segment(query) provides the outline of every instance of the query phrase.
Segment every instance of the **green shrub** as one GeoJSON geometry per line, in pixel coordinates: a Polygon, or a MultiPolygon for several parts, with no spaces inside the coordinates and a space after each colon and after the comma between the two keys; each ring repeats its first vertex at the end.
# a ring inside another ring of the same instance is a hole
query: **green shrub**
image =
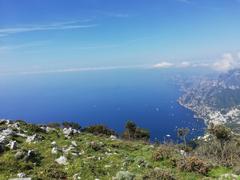
{"type": "Polygon", "coordinates": [[[214,132],[218,134],[218,135],[215,136],[214,134],[209,135],[208,140],[198,142],[198,146],[195,150],[195,154],[216,163],[220,165],[222,165],[226,167],[232,167],[238,165],[240,161],[240,145],[239,147],[240,140],[232,134],[230,140],[229,137],[231,135],[226,135],[229,133],[225,133],[229,130],[219,130],[222,129],[222,125],[221,128],[216,128],[219,129],[214,132]],[[221,131],[222,133],[219,132],[221,131]]]}
{"type": "Polygon", "coordinates": [[[150,135],[149,131],[141,128],[136,128],[135,135],[134,133],[134,138],[137,140],[145,140],[145,141],[149,140],[150,136],[150,135]]]}
{"type": "Polygon", "coordinates": [[[55,179],[62,180],[67,179],[67,173],[63,171],[61,167],[58,165],[54,163],[51,164],[46,167],[44,167],[44,169],[38,172],[37,178],[44,179],[55,179]]]}
{"type": "Polygon", "coordinates": [[[54,123],[48,123],[48,125],[47,126],[51,128],[60,128],[61,126],[61,124],[60,123],[56,123],[52,122],[54,123]]]}
{"type": "Polygon", "coordinates": [[[0,145],[0,154],[4,152],[5,150],[5,146],[1,144],[0,145]]]}
{"type": "Polygon", "coordinates": [[[26,125],[27,123],[23,120],[16,120],[15,122],[19,123],[21,125],[26,125]]]}
{"type": "Polygon", "coordinates": [[[207,130],[211,133],[209,134],[213,134],[222,144],[225,141],[227,141],[231,139],[231,130],[223,125],[210,125],[209,129],[207,130]]]}
{"type": "Polygon", "coordinates": [[[112,179],[114,180],[134,180],[135,176],[135,175],[127,171],[120,171],[115,175],[117,176],[112,179]]]}
{"type": "Polygon", "coordinates": [[[187,144],[186,140],[186,136],[189,134],[190,130],[189,128],[179,128],[177,131],[177,133],[178,137],[179,137],[183,140],[184,144],[185,148],[187,144]]]}
{"type": "Polygon", "coordinates": [[[209,171],[211,167],[210,164],[202,160],[197,157],[193,156],[192,156],[190,157],[189,157],[182,159],[177,162],[177,166],[180,170],[185,171],[192,172],[196,172],[200,174],[206,175],[209,171]]]}
{"type": "Polygon", "coordinates": [[[178,161],[179,161],[179,157],[175,156],[173,156],[169,159],[170,161],[170,163],[173,168],[177,167],[178,161]]]}
{"type": "Polygon", "coordinates": [[[176,179],[173,175],[169,170],[165,170],[158,168],[156,168],[149,173],[143,177],[143,180],[174,180],[176,179]]]}
{"type": "Polygon", "coordinates": [[[26,129],[28,132],[28,133],[32,135],[38,133],[45,133],[45,131],[41,128],[40,127],[40,126],[33,124],[27,124],[26,129]]]}
{"type": "Polygon", "coordinates": [[[172,158],[172,157],[176,156],[177,152],[176,149],[175,149],[171,146],[166,145],[162,145],[160,146],[159,146],[155,152],[153,154],[153,159],[156,161],[160,161],[172,158]]]}
{"type": "Polygon", "coordinates": [[[141,128],[137,127],[137,125],[132,121],[127,121],[126,125],[125,126],[125,130],[122,135],[123,140],[124,139],[133,140],[142,140],[146,141],[150,139],[150,134],[148,130],[141,128]]]}
{"type": "Polygon", "coordinates": [[[240,166],[238,165],[234,167],[233,168],[233,172],[238,175],[240,175],[240,166]]]}
{"type": "Polygon", "coordinates": [[[78,123],[74,122],[72,122],[64,121],[62,124],[64,128],[70,128],[70,127],[74,129],[80,130],[81,128],[81,127],[78,123]]]}
{"type": "Polygon", "coordinates": [[[40,165],[41,161],[43,158],[39,152],[37,151],[33,151],[22,150],[18,151],[15,155],[15,160],[19,161],[22,160],[25,162],[31,162],[37,165],[40,165]]]}
{"type": "Polygon", "coordinates": [[[103,125],[93,125],[95,126],[90,126],[83,129],[83,132],[91,133],[95,135],[105,135],[109,136],[112,135],[116,135],[116,133],[112,130],[103,125]]]}
{"type": "Polygon", "coordinates": [[[102,143],[98,143],[98,142],[93,141],[91,142],[90,143],[90,149],[91,147],[94,151],[98,151],[102,150],[104,145],[102,143]]]}

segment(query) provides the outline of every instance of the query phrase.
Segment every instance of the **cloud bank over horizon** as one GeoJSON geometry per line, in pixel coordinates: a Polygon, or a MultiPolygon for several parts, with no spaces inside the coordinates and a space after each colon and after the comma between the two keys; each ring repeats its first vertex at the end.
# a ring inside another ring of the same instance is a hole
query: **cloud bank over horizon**
{"type": "Polygon", "coordinates": [[[235,68],[239,68],[240,66],[240,52],[236,53],[227,53],[223,54],[222,58],[217,62],[216,61],[213,65],[213,69],[217,70],[218,71],[227,71],[235,68]]]}
{"type": "Polygon", "coordinates": [[[213,70],[221,72],[225,72],[231,70],[231,69],[240,68],[240,52],[236,53],[224,53],[221,58],[218,59],[210,63],[195,63],[197,62],[184,61],[179,63],[175,63],[166,61],[158,63],[154,65],[153,64],[153,68],[159,69],[164,68],[169,68],[173,67],[178,68],[191,68],[202,67],[209,68],[213,70]]]}
{"type": "Polygon", "coordinates": [[[169,62],[171,61],[163,61],[156,64],[146,64],[128,65],[110,66],[112,65],[107,66],[77,67],[69,68],[47,69],[43,69],[39,68],[35,70],[10,71],[0,72],[0,74],[5,75],[17,74],[21,75],[42,74],[63,73],[79,72],[100,71],[120,70],[129,69],[149,69],[149,70],[153,69],[157,70],[175,68],[207,68],[214,71],[221,72],[225,72],[232,69],[239,68],[240,68],[240,52],[238,53],[224,53],[221,58],[211,63],[199,63],[187,61],[183,61],[179,63],[169,62]]]}

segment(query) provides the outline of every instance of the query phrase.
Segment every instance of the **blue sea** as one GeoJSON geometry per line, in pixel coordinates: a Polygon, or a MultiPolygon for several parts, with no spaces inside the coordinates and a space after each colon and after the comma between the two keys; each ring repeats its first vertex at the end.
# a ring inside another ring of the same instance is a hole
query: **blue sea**
{"type": "Polygon", "coordinates": [[[50,122],[74,121],[79,123],[82,127],[95,124],[104,124],[120,133],[121,133],[127,120],[133,120],[139,126],[150,130],[152,140],[157,139],[162,140],[166,138],[166,135],[171,135],[172,140],[177,140],[176,132],[177,128],[186,127],[191,128],[191,133],[189,139],[203,134],[205,126],[203,120],[194,118],[194,114],[190,110],[186,109],[178,104],[177,100],[181,93],[173,77],[182,73],[175,70],[164,70],[142,69],[135,70],[131,69],[123,70],[91,71],[82,72],[38,74],[24,75],[5,75],[0,77],[0,118],[14,119],[21,119],[33,123],[43,124],[50,122]]]}

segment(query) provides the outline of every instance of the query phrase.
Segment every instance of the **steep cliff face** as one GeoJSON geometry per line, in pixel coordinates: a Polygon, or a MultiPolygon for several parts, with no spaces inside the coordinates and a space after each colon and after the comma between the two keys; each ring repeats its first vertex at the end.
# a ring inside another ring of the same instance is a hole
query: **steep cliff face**
{"type": "Polygon", "coordinates": [[[226,73],[220,74],[218,78],[214,79],[203,78],[197,83],[192,83],[192,87],[188,85],[188,88],[184,88],[184,94],[179,98],[179,102],[183,105],[192,110],[199,116],[203,118],[207,123],[211,122],[218,123],[228,123],[232,124],[232,123],[236,124],[236,125],[240,123],[240,69],[236,69],[230,71],[226,73]]]}
{"type": "Polygon", "coordinates": [[[240,89],[240,69],[234,69],[236,70],[232,70],[227,73],[221,74],[219,77],[219,85],[220,85],[225,88],[234,90],[236,89],[240,89]]]}

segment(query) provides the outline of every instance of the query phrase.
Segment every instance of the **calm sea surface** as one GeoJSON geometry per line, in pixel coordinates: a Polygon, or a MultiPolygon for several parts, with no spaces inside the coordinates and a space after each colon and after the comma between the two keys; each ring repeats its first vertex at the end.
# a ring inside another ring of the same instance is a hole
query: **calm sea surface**
{"type": "Polygon", "coordinates": [[[32,75],[10,75],[0,77],[0,118],[17,119],[21,119],[35,123],[61,122],[66,120],[79,122],[83,126],[98,124],[104,124],[113,129],[119,132],[123,131],[124,125],[127,120],[134,120],[139,126],[150,130],[152,139],[157,138],[161,140],[168,134],[176,141],[176,129],[180,127],[187,127],[191,129],[191,138],[203,134],[205,125],[202,120],[194,119],[192,112],[179,105],[176,101],[181,94],[178,87],[172,79],[178,72],[167,70],[109,70],[105,71],[66,73],[59,73],[32,75]]]}

